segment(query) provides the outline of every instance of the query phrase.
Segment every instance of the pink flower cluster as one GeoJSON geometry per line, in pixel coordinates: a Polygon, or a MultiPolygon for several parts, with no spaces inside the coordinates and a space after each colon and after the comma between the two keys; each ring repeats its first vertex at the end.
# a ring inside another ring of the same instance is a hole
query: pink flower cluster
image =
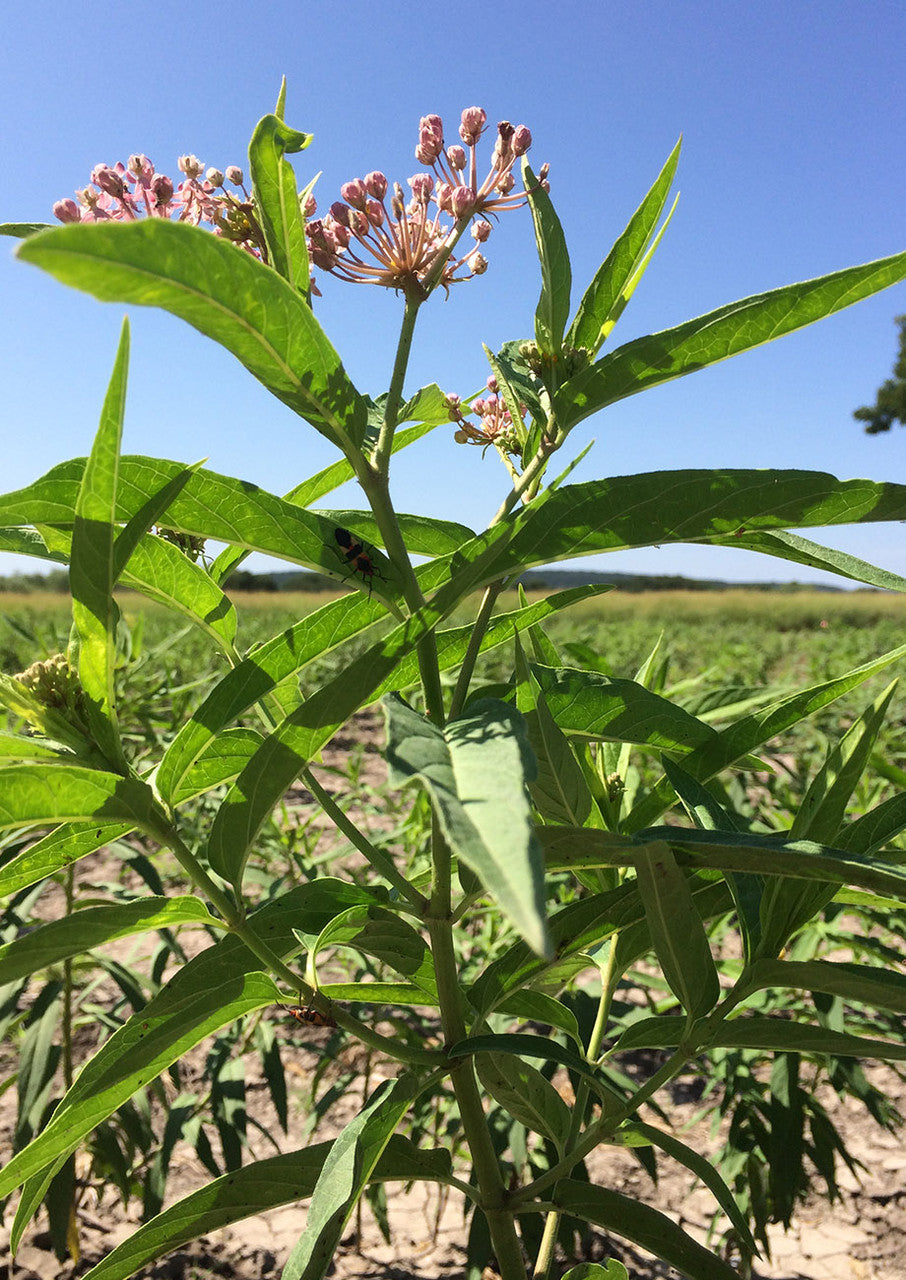
{"type": "MultiPolygon", "coordinates": [[[[486,125],[486,112],[474,106],[462,112],[459,136],[464,144],[444,148],[443,121],[435,114],[421,119],[416,159],[434,171],[409,177],[410,198],[396,182],[388,199],[389,182],[379,170],[342,185],[342,200],[333,203],[327,216],[309,222],[306,229],[312,263],[346,281],[377,284],[394,288],[430,288],[438,284],[448,285],[484,273],[488,263],[478,247],[486,242],[493,228],[483,214],[494,215],[525,203],[526,193],[514,193],[513,166],[531,145],[531,134],[526,126],[501,123],[488,174],[478,182],[476,147],[486,125]],[[456,260],[451,251],[469,220],[475,246],[456,260]],[[441,221],[444,213],[454,220],[452,226],[441,221]]],[[[544,165],[539,179],[546,188],[547,169],[544,165]]]]}
{"type": "Polygon", "coordinates": [[[76,192],[76,199],[61,199],[53,205],[54,215],[62,222],[132,221],[142,217],[154,217],[187,222],[193,225],[208,224],[215,232],[241,245],[257,256],[264,256],[264,241],[253,211],[251,199],[245,188],[242,170],[237,166],[228,166],[224,172],[209,167],[206,172],[202,162],[192,154],[179,157],[178,166],[185,178],[177,187],[166,174],[156,172],[153,164],[146,155],[134,154],[125,166],[120,161],[113,167],[101,163],[92,170],[90,185],[76,192]],[[226,182],[239,189],[241,196],[227,190],[226,182]]]}
{"type": "MultiPolygon", "coordinates": [[[[459,425],[453,437],[457,442],[478,445],[486,448],[492,444],[507,454],[518,455],[521,450],[522,440],[503,397],[499,393],[499,385],[493,375],[486,381],[490,395],[486,398],[478,398],[471,402],[470,412],[478,416],[481,425],[476,426],[466,420],[462,410],[459,396],[450,395],[446,397],[451,419],[459,425]]],[[[521,419],[525,418],[526,406],[520,405],[521,419]]]]}

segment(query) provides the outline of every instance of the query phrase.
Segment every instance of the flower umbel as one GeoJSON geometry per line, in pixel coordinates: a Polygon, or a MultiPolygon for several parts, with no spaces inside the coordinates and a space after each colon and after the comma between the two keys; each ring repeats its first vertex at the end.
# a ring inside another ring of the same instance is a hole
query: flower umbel
{"type": "MultiPolygon", "coordinates": [[[[307,233],[312,263],[349,282],[372,283],[413,293],[422,299],[438,284],[445,286],[485,273],[487,261],[477,246],[485,243],[492,229],[483,213],[495,214],[525,203],[526,193],[513,194],[513,165],[532,143],[528,128],[501,123],[488,176],[478,184],[476,147],[485,127],[486,113],[478,107],[464,110],[459,133],[466,146],[444,147],[443,122],[436,114],[421,119],[416,158],[434,172],[408,178],[411,196],[407,199],[399,182],[391,187],[383,173],[376,171],[341,187],[342,200],[334,203],[326,217],[308,222],[307,233]],[[471,219],[475,248],[455,259],[453,249],[471,219]],[[442,222],[442,213],[453,219],[452,225],[442,222]]],[[[546,165],[541,180],[546,181],[546,165]]]]}
{"type": "Polygon", "coordinates": [[[516,426],[504,399],[500,396],[497,382],[494,377],[488,377],[487,384],[490,396],[473,400],[469,411],[479,417],[480,425],[476,426],[464,418],[459,398],[451,395],[447,397],[451,420],[459,425],[453,437],[457,442],[478,445],[484,448],[494,445],[499,452],[517,457],[521,455],[524,431],[519,432],[527,410],[525,405],[520,405],[520,425],[516,426]]]}
{"type": "Polygon", "coordinates": [[[53,207],[54,215],[62,222],[134,221],[145,216],[187,222],[193,225],[208,224],[213,231],[266,261],[266,249],[263,235],[255,217],[252,198],[244,186],[242,169],[229,165],[224,172],[210,167],[205,173],[204,163],[191,154],[179,157],[178,168],[185,176],[177,187],[167,175],[157,172],[147,156],[137,154],[129,157],[128,164],[97,165],[92,172],[90,185],[76,192],[76,200],[69,198],[57,201],[53,207]],[[226,190],[227,181],[240,192],[226,190]]]}

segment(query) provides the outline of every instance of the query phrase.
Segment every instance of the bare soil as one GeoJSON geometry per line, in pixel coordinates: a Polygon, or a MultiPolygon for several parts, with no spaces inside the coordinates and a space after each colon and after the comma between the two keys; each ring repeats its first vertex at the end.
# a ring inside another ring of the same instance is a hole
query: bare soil
{"type": "MultiPolygon", "coordinates": [[[[840,1169],[841,1198],[834,1206],[817,1197],[804,1206],[789,1234],[778,1227],[771,1230],[772,1259],[758,1261],[752,1280],[904,1280],[906,1276],[906,1143],[875,1125],[862,1107],[830,1095],[823,1099],[850,1150],[864,1166],[858,1177],[840,1169]]],[[[388,1188],[391,1243],[387,1244],[367,1207],[352,1225],[329,1274],[341,1280],[455,1280],[465,1276],[465,1225],[461,1198],[455,1193],[439,1194],[437,1188],[388,1188]]],[[[256,1215],[187,1246],[137,1274],[144,1280],[276,1280],[305,1223],[306,1202],[256,1215]]],[[[103,1200],[83,1204],[79,1213],[80,1261],[57,1262],[40,1216],[13,1261],[9,1255],[10,1205],[0,1232],[0,1280],[76,1280],[138,1226],[134,1207],[123,1209],[108,1190],[103,1200]]],[[[628,1151],[607,1148],[589,1161],[592,1179],[636,1197],[667,1213],[700,1240],[707,1241],[713,1206],[711,1195],[686,1172],[662,1158],[656,1186],[628,1151]]],[[[302,1043],[287,1059],[287,1070],[294,1089],[295,1109],[288,1136],[281,1135],[253,1058],[246,1059],[250,1112],[288,1151],[302,1145],[306,1095],[319,1058],[302,1043]]],[[[623,1260],[633,1280],[680,1280],[679,1273],[621,1240],[593,1232],[584,1254],[585,1260],[623,1260]]],[[[377,717],[359,720],[344,740],[335,741],[331,750],[345,756],[355,743],[362,747],[362,778],[370,784],[382,781],[382,763],[376,751],[377,717]]],[[[204,1183],[208,1177],[191,1151],[180,1152],[168,1181],[167,1200],[170,1204],[204,1183]]],[[[906,1115],[906,1086],[892,1070],[879,1066],[869,1068],[871,1078],[906,1115]]],[[[15,1090],[0,1094],[0,1150],[7,1149],[15,1115],[15,1090]]],[[[682,1134],[691,1147],[707,1151],[711,1142],[707,1120],[682,1134]]],[[[679,1131],[696,1113],[696,1103],[677,1100],[669,1109],[679,1131]]],[[[335,1112],[314,1138],[321,1141],[339,1130],[347,1117],[335,1112]]],[[[311,799],[300,786],[289,797],[302,810],[311,799]]],[[[339,784],[330,776],[331,754],[321,781],[330,789],[339,784]]],[[[304,1029],[314,1045],[329,1032],[304,1029]]],[[[273,1151],[262,1142],[259,1156],[273,1151]]]]}

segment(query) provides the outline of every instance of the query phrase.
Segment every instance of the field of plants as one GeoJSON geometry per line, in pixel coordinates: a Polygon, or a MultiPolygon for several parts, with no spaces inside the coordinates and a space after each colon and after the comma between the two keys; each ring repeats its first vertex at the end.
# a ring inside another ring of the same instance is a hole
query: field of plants
{"type": "MultiPolygon", "coordinates": [[[[365,1098],[382,1075],[381,1054],[343,1044],[342,1032],[278,1012],[238,1022],[200,1046],[98,1127],[61,1193],[73,1214],[50,1224],[59,1249],[76,1239],[91,1261],[91,1225],[99,1214],[145,1220],[193,1185],[192,1166],[215,1177],[241,1165],[250,1153],[273,1154],[293,1139],[314,1143],[341,1130],[352,1098],[365,1098]]],[[[631,680],[644,668],[649,685],[717,727],[749,706],[825,681],[894,648],[903,633],[906,599],[877,592],[606,593],[559,614],[545,628],[565,663],[631,680]]],[[[886,1084],[846,1057],[804,1065],[798,1122],[782,1175],[776,1162],[778,1063],[795,1058],[791,1087],[801,1067],[797,1056],[738,1050],[713,1051],[682,1075],[673,1116],[711,1129],[714,1158],[760,1240],[770,1219],[789,1220],[808,1197],[839,1200],[842,1171],[859,1169],[850,1129],[840,1129],[826,1095],[858,1108],[858,1129],[896,1132],[900,1120],[886,1084]]],[[[37,972],[3,988],[0,1027],[20,1055],[17,1076],[11,1056],[4,1056],[3,1143],[19,1148],[33,1136],[61,1086],[110,1033],[160,991],[176,959],[191,955],[198,944],[177,922],[149,948],[126,940],[37,972]]],[[[380,717],[362,712],[326,747],[314,773],[339,812],[327,823],[304,785],[294,785],[266,828],[252,856],[250,888],[259,902],[273,901],[297,884],[339,868],[354,881],[364,868],[339,814],[346,813],[418,883],[431,824],[427,805],[404,810],[387,790],[380,717]]],[[[219,659],[199,629],[174,629],[172,615],[129,593],[120,596],[120,717],[134,760],[158,756],[220,675],[219,659]]],[[[779,737],[733,775],[731,802],[758,830],[790,827],[821,761],[880,690],[901,672],[895,665],[779,737]]],[[[49,894],[34,885],[13,896],[4,919],[5,939],[70,911],[184,889],[179,866],[135,833],[82,860],[49,894]]],[[[851,890],[796,935],[789,955],[800,962],[842,947],[853,959],[902,972],[896,944],[906,920],[893,901],[885,913],[851,890]]],[[[8,676],[66,648],[72,602],[64,596],[5,596],[0,613],[0,654],[8,676]]],[[[853,820],[901,789],[906,772],[906,704],[896,692],[847,816],[853,820]]],[[[239,595],[240,643],[247,649],[325,603],[325,596],[239,595]]],[[[657,970],[641,955],[618,986],[614,1010],[665,1009],[672,999],[657,970]]],[[[371,1185],[354,1224],[360,1248],[390,1236],[392,1211],[383,1182],[371,1185]]],[[[461,1139],[442,1098],[407,1121],[411,1138],[455,1149],[461,1139]]],[[[341,950],[328,964],[334,986],[386,980],[385,966],[341,950]]],[[[449,1188],[423,1210],[435,1247],[422,1275],[457,1259],[438,1251],[437,1238],[450,1214],[449,1188]]],[[[711,921],[710,941],[727,975],[739,961],[731,914],[711,921]]],[[[584,1030],[601,994],[587,974],[561,999],[584,1030]]],[[[513,656],[491,651],[477,673],[476,682],[502,697],[513,656]]],[[[670,1194],[651,1181],[650,1147],[626,1154],[642,1180],[638,1196],[663,1206],[670,1194]]],[[[901,1019],[878,1013],[864,1020],[869,1034],[902,1035],[901,1019]]],[[[475,964],[496,950],[495,926],[475,926],[475,964]]],[[[417,1033],[404,1014],[387,1009],[382,1029],[404,1039],[417,1033]]],[[[496,1139],[539,1167],[525,1143],[531,1126],[518,1139],[500,1127],[496,1139]]],[[[713,1220],[714,1239],[732,1257],[735,1228],[719,1216],[713,1220]]],[[[331,676],[329,655],[303,673],[314,690],[331,676]]],[[[218,797],[201,796],[189,821],[202,830],[218,797]]],[[[828,1027],[840,1022],[839,1000],[814,998],[828,1027]]],[[[606,1250],[647,1276],[643,1259],[610,1241],[606,1250]]],[[[0,867],[36,837],[16,832],[7,842],[0,867]]],[[[614,1074],[639,1072],[638,1051],[613,1060],[614,1074]]],[[[807,996],[788,993],[786,1016],[796,1018],[807,996]]],[[[215,1258],[200,1251],[197,1276],[214,1275],[215,1258]]],[[[579,1086],[563,1070],[552,1079],[566,1091],[579,1086]]],[[[453,1239],[465,1248],[466,1228],[453,1226],[453,1239]]],[[[574,894],[564,882],[560,899],[568,904],[574,894]]]]}

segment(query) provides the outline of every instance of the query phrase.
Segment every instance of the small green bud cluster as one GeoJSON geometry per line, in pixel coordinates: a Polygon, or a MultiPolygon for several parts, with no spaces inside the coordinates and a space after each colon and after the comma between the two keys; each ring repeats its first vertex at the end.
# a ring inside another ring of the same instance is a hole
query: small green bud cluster
{"type": "Polygon", "coordinates": [[[163,526],[157,526],[155,530],[158,536],[176,546],[192,561],[196,562],[204,552],[205,542],[204,538],[182,532],[175,529],[163,526]]]}
{"type": "Polygon", "coordinates": [[[565,381],[589,367],[592,361],[592,352],[586,347],[563,347],[559,355],[552,356],[541,351],[535,342],[523,342],[519,348],[519,354],[534,374],[540,378],[553,371],[557,372],[559,384],[565,381]]]}
{"type": "Polygon", "coordinates": [[[84,735],[88,735],[87,712],[85,695],[77,674],[72,668],[65,654],[58,653],[45,660],[34,663],[23,672],[17,674],[14,678],[29,691],[35,700],[48,710],[59,713],[68,723],[84,735]]]}

